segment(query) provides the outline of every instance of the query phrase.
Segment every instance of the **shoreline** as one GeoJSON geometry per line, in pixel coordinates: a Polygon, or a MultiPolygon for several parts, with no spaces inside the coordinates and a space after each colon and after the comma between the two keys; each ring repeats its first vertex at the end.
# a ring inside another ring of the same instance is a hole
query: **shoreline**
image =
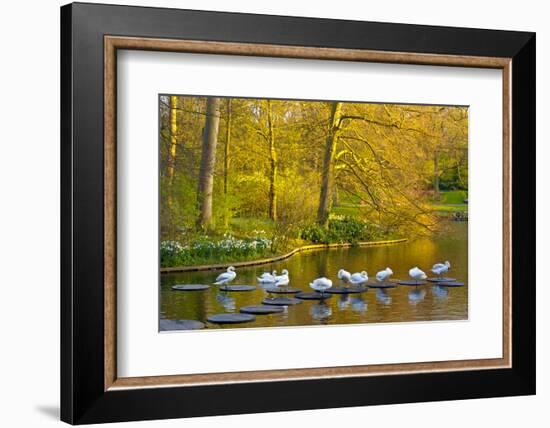
{"type": "Polygon", "coordinates": [[[388,245],[402,243],[408,241],[408,237],[399,239],[378,241],[372,241],[360,242],[355,244],[347,243],[321,244],[313,244],[299,247],[284,254],[267,258],[231,263],[189,266],[180,266],[160,268],[160,273],[163,274],[179,272],[188,272],[226,269],[230,266],[236,267],[234,268],[267,264],[280,261],[288,258],[296,254],[307,251],[313,251],[336,248],[362,247],[388,245]]]}

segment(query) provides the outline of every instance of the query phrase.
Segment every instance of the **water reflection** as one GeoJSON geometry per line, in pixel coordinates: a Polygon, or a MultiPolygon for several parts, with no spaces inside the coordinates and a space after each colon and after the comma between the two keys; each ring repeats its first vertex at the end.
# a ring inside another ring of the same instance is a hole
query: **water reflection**
{"type": "Polygon", "coordinates": [[[434,285],[431,289],[433,294],[436,299],[441,300],[447,300],[449,296],[449,291],[447,287],[440,286],[438,285],[434,285]]]}
{"type": "Polygon", "coordinates": [[[350,303],[349,295],[347,294],[341,294],[338,299],[337,304],[339,310],[345,310],[349,307],[350,303]]]}
{"type": "Polygon", "coordinates": [[[319,321],[326,321],[332,314],[332,308],[329,306],[323,301],[322,301],[317,304],[312,305],[310,308],[310,313],[313,319],[319,321]]]}
{"type": "MultiPolygon", "coordinates": [[[[305,301],[298,305],[286,307],[285,312],[274,316],[258,316],[254,322],[228,326],[227,328],[294,326],[310,325],[319,323],[332,324],[444,320],[462,320],[468,318],[468,295],[467,222],[452,222],[449,235],[409,242],[404,244],[374,247],[358,247],[301,253],[282,261],[270,264],[237,269],[235,284],[256,284],[256,277],[267,271],[289,269],[291,281],[291,286],[306,291],[310,291],[309,284],[312,279],[324,276],[332,279],[338,286],[337,271],[342,268],[352,272],[360,272],[366,269],[371,276],[388,266],[394,271],[394,278],[408,278],[408,269],[415,265],[427,272],[436,261],[449,260],[453,266],[449,275],[466,283],[466,286],[451,289],[430,284],[415,288],[400,286],[389,290],[373,289],[361,294],[335,295],[323,302],[305,301]]],[[[243,306],[258,305],[269,295],[263,286],[249,292],[222,292],[214,286],[207,290],[198,292],[176,292],[170,288],[175,284],[212,284],[219,271],[199,271],[161,275],[160,306],[161,319],[190,319],[205,322],[209,315],[222,312],[236,313],[243,306]]],[[[207,328],[214,329],[223,327],[207,323],[207,328]]]]}
{"type": "Polygon", "coordinates": [[[357,297],[352,297],[350,298],[352,311],[357,312],[366,312],[368,307],[367,302],[365,302],[361,296],[357,297]]]}
{"type": "Polygon", "coordinates": [[[415,305],[419,303],[425,299],[426,295],[427,294],[425,289],[421,288],[416,288],[412,290],[408,293],[409,303],[415,305]]]}
{"type": "Polygon", "coordinates": [[[236,310],[236,299],[230,296],[229,293],[225,292],[220,292],[216,295],[216,299],[219,304],[224,308],[226,312],[235,312],[236,310]]]}
{"type": "Polygon", "coordinates": [[[386,290],[382,289],[377,289],[376,292],[376,300],[383,305],[390,305],[392,302],[392,298],[386,290]]]}

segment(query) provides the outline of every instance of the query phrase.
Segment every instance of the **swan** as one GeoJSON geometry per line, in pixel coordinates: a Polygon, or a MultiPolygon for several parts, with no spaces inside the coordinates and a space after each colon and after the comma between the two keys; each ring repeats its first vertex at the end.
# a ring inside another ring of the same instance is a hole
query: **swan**
{"type": "Polygon", "coordinates": [[[338,278],[342,281],[346,283],[350,282],[351,275],[350,272],[347,271],[343,269],[340,269],[337,274],[338,278]]]}
{"type": "Polygon", "coordinates": [[[289,273],[287,269],[283,269],[282,274],[283,275],[274,275],[274,279],[276,283],[281,282],[286,280],[288,284],[289,274],[289,273]]]}
{"type": "Polygon", "coordinates": [[[278,280],[275,282],[275,286],[277,287],[286,286],[289,284],[289,279],[288,275],[284,276],[280,276],[278,280]]]}
{"type": "Polygon", "coordinates": [[[325,277],[321,277],[314,280],[310,285],[311,288],[321,293],[322,294],[328,289],[332,287],[332,281],[329,279],[325,277]]]}
{"type": "Polygon", "coordinates": [[[440,263],[434,264],[431,270],[434,273],[439,276],[440,276],[445,273],[449,270],[451,266],[449,261],[444,262],[446,263],[440,263]]]}
{"type": "Polygon", "coordinates": [[[393,272],[388,266],[387,268],[383,270],[378,272],[376,275],[376,280],[380,282],[383,282],[389,278],[393,273],[393,272]]]}
{"type": "Polygon", "coordinates": [[[257,277],[258,282],[263,283],[272,283],[276,282],[276,276],[277,272],[275,269],[272,273],[266,272],[265,272],[259,277],[257,277]]]}
{"type": "Polygon", "coordinates": [[[350,282],[354,285],[360,285],[368,281],[368,275],[366,271],[363,271],[359,273],[355,273],[350,276],[350,282]]]}
{"type": "Polygon", "coordinates": [[[425,280],[427,277],[425,273],[417,267],[415,267],[409,270],[409,276],[415,280],[417,282],[423,280],[425,280]]]}
{"type": "Polygon", "coordinates": [[[236,278],[235,267],[231,266],[227,268],[227,271],[221,274],[216,278],[216,282],[213,283],[216,285],[221,285],[230,282],[236,278]]]}

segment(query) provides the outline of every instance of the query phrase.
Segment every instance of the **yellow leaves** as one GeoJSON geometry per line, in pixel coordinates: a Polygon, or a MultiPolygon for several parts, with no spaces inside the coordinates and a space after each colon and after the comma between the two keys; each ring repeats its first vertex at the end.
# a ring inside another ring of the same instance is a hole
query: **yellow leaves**
{"type": "MultiPolygon", "coordinates": [[[[225,170],[228,170],[229,193],[227,197],[235,201],[234,212],[267,217],[270,200],[277,209],[276,217],[284,221],[291,217],[289,209],[307,217],[315,216],[319,203],[327,141],[333,131],[337,138],[329,157],[334,180],[328,187],[337,187],[341,194],[352,194],[361,201],[360,213],[383,228],[424,229],[433,225],[433,218],[429,208],[430,196],[434,180],[434,154],[439,153],[438,175],[443,180],[454,179],[464,187],[467,183],[468,107],[331,102],[320,101],[248,99],[232,98],[230,122],[228,115],[229,103],[221,103],[220,138],[225,141],[230,123],[230,168],[225,161],[222,150],[218,154],[214,171],[215,182],[214,194],[224,195],[225,170]],[[334,114],[334,106],[339,106],[338,114],[334,114]]],[[[202,97],[182,97],[166,96],[160,101],[161,167],[164,177],[174,176],[175,196],[185,194],[179,183],[185,183],[193,189],[198,177],[202,133],[206,111],[206,99],[202,97]],[[174,98],[178,116],[168,114],[174,98]]],[[[221,210],[225,207],[214,199],[213,210],[221,210]]],[[[185,201],[175,199],[174,206],[179,207],[185,201]]],[[[332,199],[327,193],[325,200],[329,207],[332,199]]],[[[163,180],[161,186],[167,187],[169,180],[163,180]]],[[[173,216],[179,221],[181,216],[173,216]]]]}

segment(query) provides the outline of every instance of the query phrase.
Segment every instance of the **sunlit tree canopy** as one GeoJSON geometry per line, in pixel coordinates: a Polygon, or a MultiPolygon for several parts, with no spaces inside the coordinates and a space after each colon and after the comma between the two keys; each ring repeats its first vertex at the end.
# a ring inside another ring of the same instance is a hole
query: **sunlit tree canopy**
{"type": "Polygon", "coordinates": [[[278,253],[308,242],[331,242],[407,237],[436,233],[442,226],[442,217],[436,208],[442,191],[463,191],[467,199],[468,179],[468,111],[466,107],[361,103],[178,96],[159,96],[160,120],[160,186],[161,240],[188,246],[199,240],[217,241],[229,236],[235,239],[265,238],[268,244],[267,252],[278,253]]]}

